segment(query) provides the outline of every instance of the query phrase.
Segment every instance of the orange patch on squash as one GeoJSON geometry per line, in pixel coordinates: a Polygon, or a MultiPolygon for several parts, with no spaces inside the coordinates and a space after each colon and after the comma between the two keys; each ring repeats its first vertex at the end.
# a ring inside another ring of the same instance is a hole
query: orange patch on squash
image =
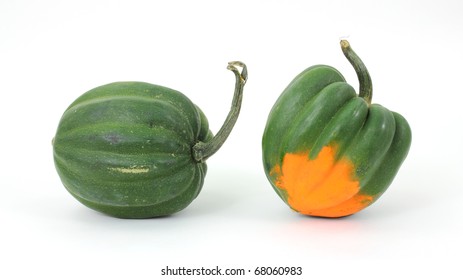
{"type": "Polygon", "coordinates": [[[303,214],[316,216],[333,217],[339,217],[349,215],[358,212],[373,202],[373,197],[366,195],[359,194],[360,186],[359,181],[353,177],[355,168],[352,162],[345,158],[335,160],[336,150],[334,146],[325,146],[315,159],[309,159],[309,152],[295,153],[297,154],[288,153],[284,156],[282,166],[275,166],[270,173],[276,176],[275,186],[287,192],[287,203],[295,210],[303,214]]]}

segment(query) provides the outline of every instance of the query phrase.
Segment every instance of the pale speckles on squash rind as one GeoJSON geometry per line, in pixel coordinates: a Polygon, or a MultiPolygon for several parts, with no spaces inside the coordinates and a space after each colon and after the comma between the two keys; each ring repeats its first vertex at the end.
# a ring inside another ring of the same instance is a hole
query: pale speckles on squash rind
{"type": "Polygon", "coordinates": [[[133,165],[135,166],[125,167],[113,167],[107,168],[111,171],[113,171],[123,173],[139,174],[143,173],[147,173],[150,171],[150,167],[140,166],[133,165]]]}

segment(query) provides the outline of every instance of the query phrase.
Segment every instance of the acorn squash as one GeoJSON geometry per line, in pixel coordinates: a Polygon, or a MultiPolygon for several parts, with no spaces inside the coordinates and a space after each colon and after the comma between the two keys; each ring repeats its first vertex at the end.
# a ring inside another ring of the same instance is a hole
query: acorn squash
{"type": "Polygon", "coordinates": [[[382,195],[391,183],[408,153],[411,142],[411,129],[404,117],[378,104],[371,104],[372,92],[371,78],[364,64],[352,49],[347,41],[343,40],[341,44],[343,52],[356,71],[360,86],[359,94],[347,83],[341,73],[332,67],[324,65],[312,66],[302,72],[288,85],[274,105],[269,114],[262,141],[263,161],[266,176],[279,196],[294,210],[306,215],[325,217],[340,217],[353,214],[369,206],[382,195]]]}
{"type": "Polygon", "coordinates": [[[242,62],[230,62],[228,68],[236,75],[236,84],[232,108],[222,128],[215,137],[209,129],[207,119],[201,110],[184,95],[176,90],[143,82],[117,82],[95,88],[83,94],[68,107],[61,118],[53,142],[53,152],[56,169],[66,189],[80,202],[93,209],[115,217],[128,218],[147,218],[172,214],[185,208],[197,197],[203,185],[207,168],[205,161],[221,147],[231,131],[238,117],[241,105],[243,88],[247,78],[247,68],[242,62]],[[237,67],[242,68],[240,73],[237,67]]]}

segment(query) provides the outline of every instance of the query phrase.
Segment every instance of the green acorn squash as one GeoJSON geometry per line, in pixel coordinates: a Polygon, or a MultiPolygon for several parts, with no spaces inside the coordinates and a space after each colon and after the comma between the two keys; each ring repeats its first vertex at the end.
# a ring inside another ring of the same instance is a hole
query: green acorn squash
{"type": "Polygon", "coordinates": [[[197,197],[203,185],[207,167],[205,161],[221,147],[231,131],[238,117],[241,105],[243,88],[247,77],[246,66],[240,62],[230,62],[228,68],[236,75],[236,86],[231,110],[222,128],[214,138],[209,128],[207,119],[201,110],[180,92],[161,86],[140,82],[117,82],[95,88],[85,93],[72,103],[63,114],[53,141],[53,151],[55,166],[64,186],[78,201],[95,210],[120,218],[147,218],[172,214],[185,208],[197,197]],[[235,66],[242,68],[241,73],[235,66]]]}
{"type": "Polygon", "coordinates": [[[279,196],[294,210],[306,215],[326,217],[340,217],[354,214],[375,202],[391,183],[408,153],[411,142],[411,131],[408,123],[400,114],[393,112],[378,104],[371,104],[372,92],[371,78],[364,64],[352,49],[347,41],[343,40],[341,44],[343,52],[356,71],[360,86],[359,96],[345,80],[341,73],[329,66],[323,65],[312,66],[301,73],[288,85],[274,105],[269,115],[263,136],[262,143],[264,168],[268,179],[279,196]]]}

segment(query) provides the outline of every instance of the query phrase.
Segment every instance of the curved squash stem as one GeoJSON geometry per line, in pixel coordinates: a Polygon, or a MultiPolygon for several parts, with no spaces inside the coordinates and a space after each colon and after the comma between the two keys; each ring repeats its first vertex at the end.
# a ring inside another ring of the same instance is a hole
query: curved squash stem
{"type": "Polygon", "coordinates": [[[352,49],[348,41],[346,40],[341,40],[340,44],[343,52],[345,56],[354,68],[358,77],[360,87],[359,92],[359,97],[362,97],[370,106],[372,99],[372,83],[371,78],[366,67],[362,61],[358,56],[352,49]]]}
{"type": "Polygon", "coordinates": [[[244,86],[247,80],[247,68],[245,64],[241,62],[237,61],[233,61],[228,63],[227,69],[232,71],[235,75],[236,79],[234,95],[230,111],[224,123],[221,128],[213,138],[208,143],[200,142],[196,143],[193,147],[192,155],[194,159],[198,162],[203,162],[219,150],[228,137],[236,122],[241,108],[242,99],[244,86]],[[239,71],[237,67],[241,67],[241,72],[239,71]]]}

